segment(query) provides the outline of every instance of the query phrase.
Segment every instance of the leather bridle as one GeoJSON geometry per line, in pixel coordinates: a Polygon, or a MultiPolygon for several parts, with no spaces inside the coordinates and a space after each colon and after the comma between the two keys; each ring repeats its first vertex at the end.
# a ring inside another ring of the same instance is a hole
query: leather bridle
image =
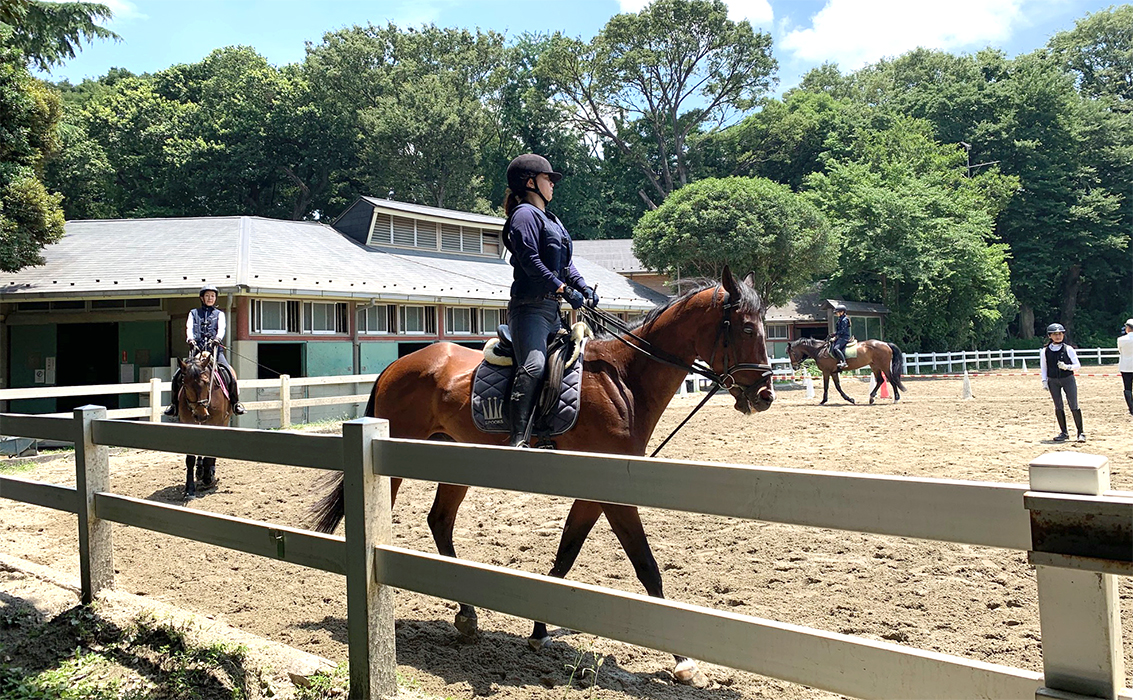
{"type": "Polygon", "coordinates": [[[768,376],[773,375],[773,368],[767,364],[737,362],[729,365],[733,351],[729,342],[732,323],[732,312],[739,307],[739,302],[730,300],[730,294],[718,285],[723,294],[723,314],[711,355],[707,363],[698,360],[689,364],[665,351],[659,349],[635,333],[619,318],[595,307],[582,306],[580,314],[592,325],[608,332],[616,339],[653,360],[705,378],[712,382],[713,386],[705,397],[691,412],[649,456],[654,457],[685,424],[721,389],[731,392],[734,387],[745,393],[759,384],[768,376]],[[760,381],[745,385],[738,382],[734,377],[737,372],[760,372],[760,381]],[[718,374],[712,367],[717,352],[722,346],[724,371],[718,374]]]}

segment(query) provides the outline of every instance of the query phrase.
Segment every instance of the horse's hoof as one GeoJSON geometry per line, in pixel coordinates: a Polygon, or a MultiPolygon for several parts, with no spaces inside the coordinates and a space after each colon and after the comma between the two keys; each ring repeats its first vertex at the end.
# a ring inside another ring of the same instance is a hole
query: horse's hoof
{"type": "Polygon", "coordinates": [[[856,401],[855,400],[851,398],[852,399],[848,399],[848,402],[853,405],[856,405],[856,401]]]}
{"type": "Polygon", "coordinates": [[[708,687],[708,680],[704,673],[700,671],[696,662],[691,659],[686,659],[678,663],[674,669],[673,674],[675,679],[678,683],[700,689],[708,687]]]}
{"type": "Polygon", "coordinates": [[[827,402],[827,400],[823,399],[825,400],[820,401],[819,404],[820,405],[825,405],[827,402]]]}
{"type": "Polygon", "coordinates": [[[876,404],[875,403],[875,399],[871,397],[869,400],[869,404],[872,405],[876,404]]]}
{"type": "Polygon", "coordinates": [[[527,641],[529,645],[533,650],[538,651],[550,645],[552,640],[550,636],[545,636],[543,637],[529,637],[527,641]]]}
{"type": "Polygon", "coordinates": [[[457,630],[463,639],[475,639],[479,633],[478,626],[478,618],[474,615],[466,615],[458,613],[454,619],[454,625],[457,630]]]}

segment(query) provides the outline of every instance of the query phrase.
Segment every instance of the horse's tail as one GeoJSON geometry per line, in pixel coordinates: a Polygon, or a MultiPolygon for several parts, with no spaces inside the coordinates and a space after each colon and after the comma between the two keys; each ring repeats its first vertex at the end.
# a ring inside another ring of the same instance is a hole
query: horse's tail
{"type": "Polygon", "coordinates": [[[892,352],[892,357],[890,373],[891,380],[897,389],[905,392],[906,389],[901,380],[905,367],[903,352],[895,345],[891,343],[886,343],[892,352]]]}
{"type": "MultiPolygon", "coordinates": [[[[316,482],[315,487],[319,489],[329,489],[328,493],[319,500],[311,509],[312,518],[311,526],[315,531],[328,534],[334,532],[344,517],[344,474],[340,470],[330,474],[316,482]]],[[[364,410],[364,416],[374,417],[377,390],[380,377],[375,382],[364,410]]]]}

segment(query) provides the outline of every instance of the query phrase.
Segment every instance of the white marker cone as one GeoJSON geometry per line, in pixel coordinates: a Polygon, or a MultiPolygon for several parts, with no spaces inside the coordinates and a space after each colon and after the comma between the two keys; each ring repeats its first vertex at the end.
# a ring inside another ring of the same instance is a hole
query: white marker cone
{"type": "Polygon", "coordinates": [[[1025,375],[1028,371],[1028,369],[1024,358],[1022,361],[1021,359],[1022,365],[1022,371],[1025,375]]]}
{"type": "Polygon", "coordinates": [[[968,371],[965,368],[962,384],[962,399],[973,399],[968,371]]]}
{"type": "Polygon", "coordinates": [[[808,374],[804,375],[804,379],[805,397],[808,399],[813,399],[815,396],[815,392],[812,377],[808,374]]]}

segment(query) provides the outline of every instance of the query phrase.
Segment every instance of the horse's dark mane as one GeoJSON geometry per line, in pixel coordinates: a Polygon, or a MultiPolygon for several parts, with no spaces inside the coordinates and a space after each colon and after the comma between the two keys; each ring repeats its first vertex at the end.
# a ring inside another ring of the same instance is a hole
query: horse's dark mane
{"type": "MultiPolygon", "coordinates": [[[[691,289],[658,305],[639,318],[629,323],[627,327],[632,331],[639,329],[657,320],[665,311],[686,302],[699,293],[708,289],[713,289],[720,285],[719,281],[708,278],[685,279],[681,284],[692,285],[691,289]]],[[[741,282],[739,286],[741,298],[738,307],[741,313],[758,313],[762,314],[764,310],[762,301],[756,291],[741,282]]],[[[596,329],[597,337],[602,338],[612,337],[603,329],[596,329]]]]}

